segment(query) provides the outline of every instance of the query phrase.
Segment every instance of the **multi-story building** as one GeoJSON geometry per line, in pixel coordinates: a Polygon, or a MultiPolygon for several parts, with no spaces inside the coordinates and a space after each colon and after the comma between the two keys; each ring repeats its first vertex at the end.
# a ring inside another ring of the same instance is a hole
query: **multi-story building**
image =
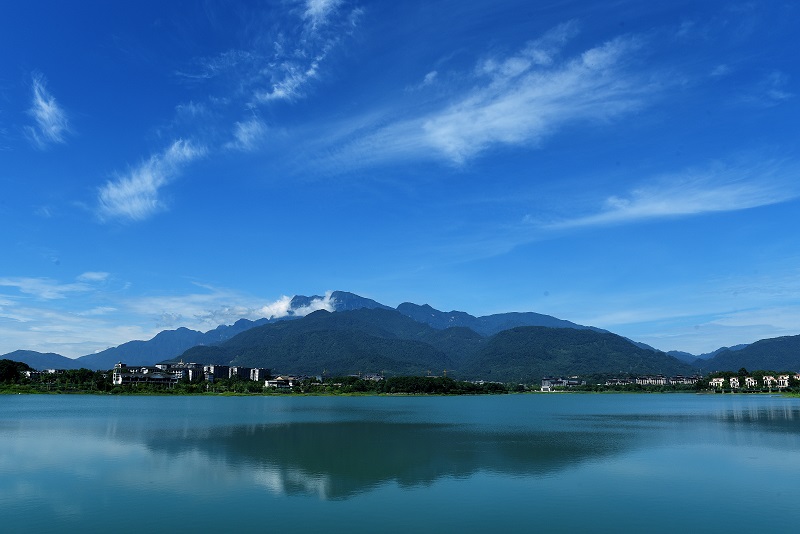
{"type": "Polygon", "coordinates": [[[147,383],[154,384],[173,384],[179,381],[173,374],[155,366],[129,367],[125,364],[120,362],[115,365],[112,375],[112,382],[114,385],[137,384],[147,383]]]}
{"type": "Polygon", "coordinates": [[[270,375],[270,369],[262,368],[254,368],[250,370],[250,380],[254,381],[259,382],[266,380],[270,375]]]}
{"type": "Polygon", "coordinates": [[[247,367],[235,366],[231,366],[229,369],[229,373],[228,378],[232,378],[236,377],[250,379],[250,374],[251,368],[247,367]]]}
{"type": "Polygon", "coordinates": [[[227,379],[229,376],[229,366],[221,365],[205,365],[203,368],[204,376],[207,381],[212,382],[216,379],[227,379]]]}

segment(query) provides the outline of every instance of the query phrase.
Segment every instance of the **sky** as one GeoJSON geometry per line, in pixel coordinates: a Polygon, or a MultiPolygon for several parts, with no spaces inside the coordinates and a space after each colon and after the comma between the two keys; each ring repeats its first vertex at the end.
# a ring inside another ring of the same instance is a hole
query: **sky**
{"type": "Polygon", "coordinates": [[[775,1],[424,1],[384,2],[339,0],[71,2],[32,0],[5,3],[0,21],[0,355],[20,348],[76,357],[183,326],[203,331],[244,318],[282,317],[292,296],[348,291],[394,306],[406,301],[479,315],[530,310],[609,330],[660,349],[700,353],[765,338],[800,334],[800,67],[796,33],[800,4],[775,1]]]}

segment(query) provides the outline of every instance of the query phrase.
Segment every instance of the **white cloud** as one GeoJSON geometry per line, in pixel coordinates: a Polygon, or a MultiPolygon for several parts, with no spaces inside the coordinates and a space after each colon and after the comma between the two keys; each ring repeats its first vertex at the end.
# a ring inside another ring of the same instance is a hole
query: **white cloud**
{"type": "Polygon", "coordinates": [[[67,115],[47,89],[44,77],[36,72],[33,76],[32,85],[32,102],[28,114],[35,120],[35,125],[24,128],[26,133],[36,147],[42,149],[53,143],[64,143],[66,135],[71,132],[67,115]]]}
{"type": "Polygon", "coordinates": [[[267,126],[259,119],[254,117],[246,121],[235,123],[233,134],[234,139],[225,144],[225,148],[247,151],[255,150],[263,142],[267,132],[267,126]]]}
{"type": "Polygon", "coordinates": [[[100,306],[81,312],[77,312],[77,315],[88,316],[101,316],[110,314],[116,312],[117,308],[106,306],[100,306]]]}
{"type": "Polygon", "coordinates": [[[274,302],[264,306],[254,312],[259,316],[274,319],[285,317],[290,315],[301,317],[319,310],[334,311],[334,304],[331,296],[331,292],[326,292],[324,297],[313,299],[308,305],[294,309],[291,308],[292,297],[284,296],[274,302]]]}
{"type": "Polygon", "coordinates": [[[256,91],[255,96],[256,101],[262,103],[278,100],[292,100],[302,96],[302,88],[313,78],[317,75],[319,63],[324,58],[323,54],[314,60],[306,67],[296,64],[287,62],[282,65],[280,77],[278,81],[274,82],[269,90],[262,90],[256,91]]]}
{"type": "Polygon", "coordinates": [[[788,76],[780,71],[773,71],[761,82],[760,86],[769,101],[777,103],[787,100],[793,97],[793,94],[785,89],[788,84],[788,76]]]}
{"type": "Polygon", "coordinates": [[[107,183],[98,190],[98,215],[104,220],[115,218],[133,220],[143,220],[163,208],[159,194],[160,190],[177,176],[185,165],[205,155],[205,148],[184,140],[177,140],[164,152],[154,155],[127,174],[107,183]]]}
{"type": "Polygon", "coordinates": [[[341,0],[305,0],[304,3],[305,7],[304,18],[310,21],[311,25],[315,28],[326,23],[328,19],[335,11],[341,3],[341,0]]]}
{"type": "Polygon", "coordinates": [[[222,53],[216,56],[201,58],[196,61],[199,70],[195,72],[176,71],[176,75],[186,78],[198,80],[210,79],[224,74],[244,64],[248,65],[258,59],[257,55],[253,51],[233,49],[222,53]]]}
{"type": "Polygon", "coordinates": [[[78,281],[95,282],[101,282],[105,281],[109,278],[110,274],[106,272],[86,272],[78,276],[78,281]]]}
{"type": "Polygon", "coordinates": [[[718,77],[722,77],[727,76],[732,70],[729,65],[723,64],[718,65],[711,71],[710,76],[715,78],[718,77]]]}
{"type": "Polygon", "coordinates": [[[596,213],[565,220],[552,224],[550,228],[566,228],[627,223],[641,220],[694,215],[708,213],[741,210],[784,202],[800,196],[800,187],[796,186],[798,171],[797,165],[788,165],[784,162],[767,161],[759,164],[734,166],[718,164],[703,170],[690,169],[679,174],[661,177],[622,196],[615,195],[606,198],[602,208],[596,213]]]}
{"type": "Polygon", "coordinates": [[[12,277],[0,278],[0,287],[9,287],[16,288],[20,293],[33,296],[40,299],[46,300],[63,299],[72,294],[90,291],[94,288],[85,280],[78,278],[79,282],[63,284],[48,278],[12,277]]]}
{"type": "Polygon", "coordinates": [[[792,99],[796,95],[788,90],[789,81],[789,77],[783,72],[775,70],[763,77],[733,100],[736,102],[755,107],[766,108],[776,106],[792,99]]]}
{"type": "Polygon", "coordinates": [[[292,297],[283,296],[274,301],[265,304],[262,299],[223,289],[207,286],[199,286],[205,288],[206,292],[172,296],[161,296],[133,299],[127,302],[127,307],[138,315],[153,317],[160,328],[182,326],[199,330],[206,330],[222,324],[231,324],[240,319],[256,320],[261,318],[276,319],[288,316],[303,316],[321,309],[333,311],[333,303],[330,292],[312,301],[306,306],[295,309],[290,308],[292,297]]]}
{"type": "Polygon", "coordinates": [[[12,288],[0,296],[0,354],[20,349],[54,352],[70,357],[77,357],[136,339],[150,339],[163,329],[182,327],[203,331],[210,330],[222,324],[232,324],[240,319],[255,320],[265,318],[277,319],[289,316],[301,317],[318,310],[334,311],[334,304],[330,292],[313,299],[306,306],[291,309],[291,297],[283,296],[273,301],[227,289],[194,284],[202,290],[182,294],[132,297],[119,288],[111,288],[105,283],[109,278],[98,272],[85,272],[72,283],[64,283],[46,278],[0,278],[0,287],[12,288]],[[47,301],[46,305],[37,304],[35,299],[47,301]]]}
{"type": "Polygon", "coordinates": [[[511,56],[487,58],[478,64],[473,74],[474,86],[454,100],[434,110],[410,119],[402,119],[381,127],[346,146],[336,158],[357,165],[411,157],[422,158],[444,158],[459,165],[496,145],[535,145],[564,126],[575,123],[601,122],[617,118],[644,105],[662,86],[627,65],[641,47],[640,42],[632,38],[617,38],[569,59],[561,59],[562,47],[577,33],[575,24],[569,23],[557,27],[511,56]]]}

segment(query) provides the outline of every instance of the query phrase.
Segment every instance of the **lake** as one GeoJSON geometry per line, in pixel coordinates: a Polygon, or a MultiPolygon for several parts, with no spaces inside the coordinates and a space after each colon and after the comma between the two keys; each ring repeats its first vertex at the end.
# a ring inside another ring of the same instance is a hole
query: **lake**
{"type": "Polygon", "coordinates": [[[530,394],[522,395],[446,397],[139,397],[60,395],[0,395],[0,524],[5,532],[79,531],[83,532],[198,531],[402,532],[535,530],[612,532],[627,531],[673,532],[680,529],[713,532],[796,528],[800,472],[800,399],[761,395],[631,394],[612,395],[530,394]]]}

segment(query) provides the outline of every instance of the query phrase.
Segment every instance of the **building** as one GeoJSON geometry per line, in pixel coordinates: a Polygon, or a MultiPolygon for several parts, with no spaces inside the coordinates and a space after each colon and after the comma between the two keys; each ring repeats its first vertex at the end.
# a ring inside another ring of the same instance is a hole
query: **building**
{"type": "Polygon", "coordinates": [[[627,378],[611,378],[613,379],[608,379],[605,383],[606,386],[612,386],[629,385],[634,383],[634,380],[627,378]]]}
{"type": "Polygon", "coordinates": [[[780,375],[777,380],[777,384],[778,388],[785,388],[789,387],[789,379],[790,379],[789,375],[780,375]]]}
{"type": "Polygon", "coordinates": [[[749,389],[757,388],[758,387],[758,383],[756,379],[752,377],[745,377],[745,387],[749,389]]]}
{"type": "Polygon", "coordinates": [[[777,382],[777,381],[774,376],[769,375],[765,375],[763,378],[764,387],[773,387],[777,382]]]}
{"type": "Polygon", "coordinates": [[[546,377],[541,379],[541,391],[546,392],[554,391],[555,387],[567,388],[585,385],[586,381],[582,381],[576,376],[572,377],[566,378],[560,378],[546,377]]]}
{"type": "Polygon", "coordinates": [[[203,369],[205,380],[213,383],[215,379],[227,379],[229,376],[229,366],[221,365],[205,365],[203,369]]]}
{"type": "Polygon", "coordinates": [[[653,376],[637,377],[635,383],[641,385],[666,385],[670,382],[667,378],[662,375],[656,375],[658,376],[653,376]]]}
{"type": "Polygon", "coordinates": [[[180,381],[171,373],[155,366],[147,366],[130,368],[125,364],[120,362],[115,365],[112,376],[112,383],[115,385],[140,384],[157,384],[170,385],[180,381]]]}
{"type": "Polygon", "coordinates": [[[672,384],[694,385],[702,378],[696,375],[689,377],[685,377],[681,375],[677,375],[669,379],[669,383],[672,384]]]}
{"type": "Polygon", "coordinates": [[[250,379],[250,374],[251,368],[247,367],[235,366],[230,366],[229,371],[228,378],[232,378],[237,377],[246,379],[250,379]]]}
{"type": "Polygon", "coordinates": [[[731,377],[729,380],[730,387],[733,389],[738,389],[740,386],[739,378],[737,377],[731,377]]]}
{"type": "Polygon", "coordinates": [[[298,380],[296,377],[288,376],[279,376],[265,381],[264,387],[268,388],[287,389],[291,389],[297,384],[298,380]]]}
{"type": "Polygon", "coordinates": [[[262,368],[254,368],[250,370],[250,380],[254,381],[259,382],[266,380],[270,375],[270,369],[262,368]]]}
{"type": "Polygon", "coordinates": [[[709,386],[713,388],[723,388],[724,386],[725,378],[714,378],[709,381],[709,386]]]}
{"type": "Polygon", "coordinates": [[[204,376],[202,365],[195,363],[185,363],[182,361],[175,363],[164,363],[156,364],[155,367],[165,372],[172,374],[175,379],[179,381],[184,380],[194,381],[204,376]]]}

